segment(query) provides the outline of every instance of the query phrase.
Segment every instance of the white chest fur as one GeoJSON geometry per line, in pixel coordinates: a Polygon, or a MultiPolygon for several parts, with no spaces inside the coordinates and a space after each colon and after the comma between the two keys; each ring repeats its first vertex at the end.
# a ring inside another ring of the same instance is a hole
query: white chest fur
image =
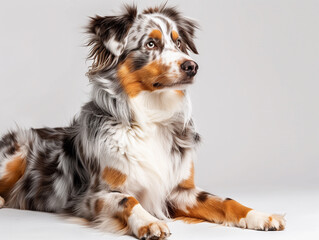
{"type": "Polygon", "coordinates": [[[181,158],[171,154],[172,139],[163,128],[155,125],[152,125],[144,135],[143,138],[135,138],[130,146],[126,146],[126,155],[130,169],[129,170],[126,188],[128,192],[137,196],[145,208],[158,216],[162,213],[163,204],[165,204],[165,198],[176,184],[181,177],[181,173],[179,170],[183,162],[181,158]]]}
{"type": "Polygon", "coordinates": [[[155,215],[160,218],[164,218],[165,204],[166,198],[170,192],[178,183],[182,179],[189,174],[189,168],[193,155],[193,151],[189,150],[183,156],[176,154],[172,151],[173,141],[174,141],[172,119],[175,114],[185,110],[185,99],[172,90],[172,92],[155,95],[144,93],[131,100],[131,106],[134,114],[135,124],[129,129],[124,129],[118,132],[117,137],[119,147],[119,151],[122,156],[122,160],[117,162],[115,167],[122,170],[128,176],[123,190],[128,193],[138,198],[144,208],[155,215]]]}

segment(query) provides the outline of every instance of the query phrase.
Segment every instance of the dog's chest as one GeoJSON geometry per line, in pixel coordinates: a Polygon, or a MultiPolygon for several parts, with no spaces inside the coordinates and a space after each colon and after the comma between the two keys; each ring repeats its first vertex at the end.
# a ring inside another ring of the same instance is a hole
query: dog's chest
{"type": "Polygon", "coordinates": [[[168,187],[176,181],[176,166],[181,165],[181,157],[172,153],[172,148],[174,137],[169,126],[165,127],[153,124],[143,128],[137,127],[132,129],[128,137],[128,143],[124,147],[123,151],[125,154],[130,169],[129,178],[138,183],[144,186],[147,182],[151,182],[155,179],[161,182],[161,185],[168,187]]]}
{"type": "Polygon", "coordinates": [[[153,124],[143,127],[134,127],[124,134],[120,149],[123,158],[124,164],[122,165],[126,172],[127,178],[124,188],[125,192],[129,193],[136,197],[147,210],[152,212],[159,217],[164,217],[161,216],[166,197],[172,189],[182,177],[184,167],[189,162],[186,158],[182,158],[181,154],[177,153],[173,151],[175,141],[171,126],[163,126],[155,124],[153,124]]]}

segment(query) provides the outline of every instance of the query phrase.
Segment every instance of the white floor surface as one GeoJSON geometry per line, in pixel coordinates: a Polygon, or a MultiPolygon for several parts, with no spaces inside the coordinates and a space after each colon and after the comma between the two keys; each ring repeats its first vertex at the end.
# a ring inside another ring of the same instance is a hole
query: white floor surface
{"type": "MultiPolygon", "coordinates": [[[[172,233],[171,240],[184,240],[189,239],[204,240],[209,239],[220,240],[232,239],[259,240],[269,239],[292,240],[297,239],[308,240],[319,240],[319,190],[313,190],[278,192],[262,192],[246,194],[241,193],[237,194],[233,198],[246,205],[262,211],[277,213],[286,213],[287,224],[286,230],[279,232],[265,232],[226,227],[209,223],[193,224],[189,225],[179,221],[167,223],[172,233]]],[[[62,218],[54,214],[38,212],[17,210],[4,208],[0,210],[0,239],[5,240],[16,240],[20,239],[27,240],[54,240],[58,239],[77,240],[102,240],[109,239],[124,240],[135,239],[128,236],[117,236],[112,234],[99,232],[98,230],[91,229],[69,222],[62,218]]]]}

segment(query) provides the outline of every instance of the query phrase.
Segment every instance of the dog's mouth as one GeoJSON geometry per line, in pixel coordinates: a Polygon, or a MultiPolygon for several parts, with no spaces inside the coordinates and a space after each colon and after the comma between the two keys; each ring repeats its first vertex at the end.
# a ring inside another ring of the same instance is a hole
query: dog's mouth
{"type": "Polygon", "coordinates": [[[176,82],[169,84],[165,84],[158,82],[153,83],[153,87],[161,89],[164,88],[176,88],[186,86],[192,84],[194,80],[194,79],[192,76],[191,78],[187,77],[188,78],[185,78],[177,82],[176,82]]]}

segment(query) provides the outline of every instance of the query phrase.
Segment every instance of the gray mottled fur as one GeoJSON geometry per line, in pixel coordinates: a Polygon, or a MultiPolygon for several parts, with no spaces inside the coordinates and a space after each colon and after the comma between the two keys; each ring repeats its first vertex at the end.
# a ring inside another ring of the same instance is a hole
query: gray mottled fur
{"type": "MultiPolygon", "coordinates": [[[[93,86],[91,101],[84,105],[80,113],[69,126],[60,128],[50,128],[23,130],[18,130],[3,136],[0,142],[0,163],[23,150],[27,164],[25,172],[9,193],[5,196],[7,207],[71,214],[77,216],[84,217],[93,221],[95,217],[94,202],[100,192],[111,192],[110,188],[102,178],[101,174],[106,161],[115,161],[117,156],[112,154],[112,149],[119,147],[113,136],[117,133],[118,129],[129,128],[135,123],[128,101],[128,97],[121,86],[116,75],[116,65],[129,53],[124,51],[121,57],[109,57],[109,65],[102,64],[105,68],[100,68],[98,57],[100,46],[95,46],[97,50],[93,51],[92,57],[96,58],[95,65],[95,71],[91,71],[88,75],[93,86]]],[[[181,161],[185,152],[194,147],[199,140],[199,136],[194,130],[192,121],[185,123],[183,115],[176,115],[165,125],[166,133],[172,136],[171,154],[175,156],[181,161]]],[[[118,41],[126,37],[127,31],[122,31],[118,41]]],[[[100,44],[96,38],[92,44],[100,44]]],[[[106,59],[110,53],[105,51],[106,59]]]]}

